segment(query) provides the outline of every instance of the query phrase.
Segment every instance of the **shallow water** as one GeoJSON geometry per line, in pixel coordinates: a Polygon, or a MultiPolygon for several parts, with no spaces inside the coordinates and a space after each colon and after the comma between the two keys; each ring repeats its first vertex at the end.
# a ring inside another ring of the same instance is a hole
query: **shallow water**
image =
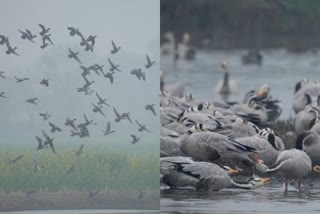
{"type": "MultiPolygon", "coordinates": [[[[148,214],[155,214],[159,213],[159,211],[147,210],[41,210],[39,211],[25,211],[9,212],[7,213],[13,214],[127,214],[125,213],[132,214],[141,214],[139,213],[148,214]]],[[[4,212],[2,213],[6,213],[7,212],[4,212]]]]}
{"type": "Polygon", "coordinates": [[[231,101],[242,101],[244,94],[253,89],[258,89],[262,84],[266,83],[270,85],[271,89],[271,95],[281,100],[283,109],[281,117],[287,119],[291,114],[293,117],[292,102],[295,83],[305,77],[316,80],[320,78],[320,55],[310,53],[296,54],[291,54],[284,50],[280,49],[278,50],[265,50],[261,52],[263,56],[263,64],[261,67],[254,65],[243,65],[241,61],[241,56],[247,52],[245,50],[227,51],[198,51],[194,61],[190,61],[180,60],[175,63],[171,55],[161,56],[161,68],[165,73],[165,79],[168,84],[177,82],[184,83],[188,83],[186,86],[186,93],[192,93],[195,97],[214,100],[215,101],[222,101],[221,97],[216,92],[217,88],[223,77],[223,72],[219,65],[221,61],[226,60],[230,61],[231,65],[230,74],[230,79],[233,86],[234,94],[228,99],[231,101]]]}
{"type": "Polygon", "coordinates": [[[319,199],[320,201],[320,189],[305,190],[300,193],[293,189],[285,193],[282,188],[263,187],[255,190],[246,190],[232,189],[222,190],[218,192],[197,192],[190,190],[161,190],[161,213],[172,214],[188,213],[188,214],[231,213],[308,213],[308,214],[320,212],[319,199]]]}

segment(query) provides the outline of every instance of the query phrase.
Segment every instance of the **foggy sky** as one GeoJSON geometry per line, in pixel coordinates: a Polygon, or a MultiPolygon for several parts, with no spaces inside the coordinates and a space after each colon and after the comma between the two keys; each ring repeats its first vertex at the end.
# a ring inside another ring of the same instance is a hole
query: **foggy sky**
{"type": "Polygon", "coordinates": [[[130,133],[139,135],[144,143],[149,143],[150,140],[159,138],[159,116],[154,116],[148,111],[144,110],[144,105],[154,103],[159,115],[159,63],[160,59],[159,48],[159,16],[159,0],[113,0],[89,1],[85,0],[53,1],[32,0],[26,1],[9,0],[3,1],[0,10],[0,34],[8,36],[11,45],[19,47],[17,51],[21,56],[5,55],[6,46],[0,46],[0,68],[12,79],[6,80],[0,79],[0,92],[4,90],[9,99],[0,99],[0,121],[1,137],[0,144],[22,142],[36,145],[34,135],[40,136],[43,129],[49,132],[49,125],[37,114],[48,111],[52,116],[49,120],[64,129],[63,133],[50,134],[58,142],[79,140],[78,136],[74,138],[69,137],[71,128],[64,126],[66,117],[77,118],[77,122],[84,122],[83,114],[86,113],[89,118],[94,120],[98,125],[89,127],[92,138],[82,138],[82,142],[91,141],[131,141],[130,133]],[[79,51],[79,56],[85,67],[96,63],[104,65],[105,73],[110,68],[107,60],[109,56],[116,64],[120,64],[121,73],[115,73],[114,85],[110,84],[108,79],[93,73],[87,78],[96,81],[92,88],[102,95],[112,107],[103,107],[106,119],[92,111],[92,103],[98,103],[95,94],[88,96],[76,91],[76,87],[81,87],[84,83],[80,74],[81,70],[78,62],[67,57],[69,46],[75,51],[79,51]],[[79,44],[80,38],[76,36],[70,37],[67,27],[77,27],[87,37],[91,35],[97,35],[94,53],[84,51],[83,47],[79,44]],[[44,49],[40,49],[41,41],[39,23],[51,28],[52,39],[55,44],[44,49]],[[114,123],[113,105],[121,112],[131,112],[133,124],[126,122],[114,123]],[[26,27],[38,36],[35,44],[21,39],[21,35],[16,29],[24,30],[26,27]],[[139,80],[130,74],[131,69],[142,68],[146,73],[146,82],[139,80]],[[106,125],[107,121],[111,121],[112,128],[118,132],[104,138],[102,131],[106,125]],[[138,133],[135,118],[154,132],[152,133],[138,133]],[[147,54],[158,63],[150,69],[144,69],[147,54]],[[115,55],[110,54],[112,39],[123,49],[115,55]],[[39,97],[38,106],[34,106],[24,101],[33,97],[39,97]],[[15,75],[19,77],[30,77],[30,80],[17,84],[13,78],[15,75]],[[39,84],[42,78],[50,78],[50,87],[46,88],[39,84]]]}

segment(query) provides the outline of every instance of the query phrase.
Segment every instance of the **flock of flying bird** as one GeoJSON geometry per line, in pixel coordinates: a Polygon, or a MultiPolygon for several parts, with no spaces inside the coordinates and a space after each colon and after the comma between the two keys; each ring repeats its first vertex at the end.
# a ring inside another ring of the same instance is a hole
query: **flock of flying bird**
{"type": "Polygon", "coordinates": [[[297,188],[300,192],[302,179],[310,175],[312,171],[320,172],[320,82],[305,79],[296,83],[293,105],[296,114],[295,121],[295,148],[290,148],[268,125],[277,119],[281,110],[281,102],[270,95],[270,88],[266,83],[257,90],[249,91],[244,97],[243,101],[239,103],[235,102],[225,104],[212,101],[196,99],[189,94],[182,96],[181,87],[175,86],[165,86],[163,72],[160,81],[161,98],[160,103],[160,147],[161,151],[160,166],[160,182],[171,188],[177,188],[192,187],[197,190],[208,191],[217,191],[224,188],[236,188],[253,189],[264,185],[271,179],[267,177],[257,177],[254,172],[261,174],[266,173],[270,176],[274,171],[284,178],[286,192],[288,188],[288,182],[292,179],[297,181],[297,188]],[[244,168],[254,175],[246,181],[236,179],[232,175],[240,172],[244,168]],[[234,169],[228,166],[222,166],[226,163],[233,165],[234,169]]]}
{"type": "MultiPolygon", "coordinates": [[[[95,81],[88,79],[92,70],[96,75],[101,75],[110,80],[111,85],[115,82],[113,76],[115,72],[122,72],[119,67],[119,65],[114,63],[110,58],[107,59],[110,66],[109,71],[105,73],[102,65],[95,64],[91,66],[84,66],[79,56],[79,52],[75,52],[70,47],[68,50],[68,57],[73,59],[79,64],[82,71],[81,75],[85,83],[83,86],[78,88],[77,91],[86,95],[91,95],[94,93],[97,99],[97,103],[92,103],[92,111],[104,117],[106,117],[102,106],[111,107],[107,102],[107,99],[100,96],[96,91],[91,88],[95,81]]],[[[67,117],[64,125],[71,128],[71,136],[77,136],[81,138],[88,137],[90,136],[89,127],[91,125],[98,125],[88,118],[86,114],[84,114],[84,121],[82,122],[74,118],[67,117]]],[[[70,37],[77,36],[80,38],[80,45],[84,46],[84,50],[93,52],[96,43],[95,40],[98,37],[91,35],[86,38],[79,30],[78,28],[72,27],[68,27],[70,37]]],[[[57,154],[54,144],[54,138],[50,136],[45,130],[42,130],[42,137],[36,136],[37,145],[36,149],[39,150],[47,148],[50,148],[54,154],[57,154]]],[[[43,49],[54,44],[51,39],[50,29],[39,23],[41,30],[39,34],[42,39],[42,44],[40,47],[43,49]]],[[[48,122],[51,134],[64,131],[62,127],[57,125],[50,121],[51,115],[47,112],[39,112],[39,115],[43,120],[48,122]]],[[[114,107],[112,106],[115,117],[114,122],[127,121],[133,123],[129,112],[120,112],[114,107]]],[[[8,37],[0,34],[0,44],[7,46],[6,54],[20,55],[17,51],[17,47],[12,48],[8,37]]],[[[27,29],[23,31],[19,29],[22,39],[35,43],[37,36],[27,29]]],[[[136,76],[139,80],[143,79],[145,82],[146,76],[140,67],[139,69],[133,69],[130,73],[136,76]]],[[[146,111],[151,112],[146,114],[157,116],[155,108],[155,104],[148,104],[144,106],[146,111]]],[[[151,132],[147,127],[147,126],[135,120],[138,132],[151,132]]],[[[113,41],[111,41],[112,49],[110,52],[113,55],[117,54],[122,48],[113,41]]],[[[109,135],[115,132],[111,127],[111,121],[108,121],[106,127],[103,131],[103,135],[109,135]]],[[[40,171],[43,167],[36,158],[33,158],[34,171],[36,172],[40,171]]],[[[147,63],[143,66],[147,69],[150,69],[156,62],[152,61],[148,55],[146,55],[147,63]]],[[[27,103],[37,106],[39,101],[37,97],[26,99],[27,103]]],[[[40,81],[40,84],[46,87],[50,87],[50,79],[45,78],[40,81]]],[[[14,76],[16,83],[21,83],[30,79],[28,78],[14,76]]],[[[132,142],[130,143],[135,144],[140,141],[140,137],[131,133],[132,142]]],[[[84,145],[83,143],[75,153],[76,157],[83,153],[84,145]]],[[[4,71],[0,71],[0,79],[11,79],[4,71]]],[[[22,153],[21,155],[10,161],[9,162],[14,164],[24,156],[22,153]]],[[[74,171],[76,165],[73,165],[67,170],[66,175],[67,175],[74,171]]],[[[3,90],[0,94],[0,98],[6,99],[9,98],[3,90]]]]}

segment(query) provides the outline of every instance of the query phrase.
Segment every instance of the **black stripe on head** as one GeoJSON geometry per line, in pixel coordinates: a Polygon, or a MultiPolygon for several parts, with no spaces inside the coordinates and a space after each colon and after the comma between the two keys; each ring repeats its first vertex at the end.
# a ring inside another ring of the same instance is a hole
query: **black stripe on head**
{"type": "Polygon", "coordinates": [[[320,103],[320,94],[317,99],[317,104],[319,107],[320,103]]]}
{"type": "Polygon", "coordinates": [[[185,112],[186,111],[182,111],[178,116],[177,121],[179,121],[180,123],[180,121],[183,116],[185,112]]]}
{"type": "Polygon", "coordinates": [[[199,124],[200,130],[204,131],[203,128],[203,124],[199,124]]]}
{"type": "Polygon", "coordinates": [[[300,80],[297,84],[296,82],[295,89],[295,93],[301,89],[302,83],[300,80]]]}
{"type": "Polygon", "coordinates": [[[317,118],[318,117],[316,117],[312,119],[309,124],[309,129],[310,129],[315,125],[317,118]]]}
{"type": "Polygon", "coordinates": [[[312,100],[311,95],[306,93],[304,96],[304,97],[306,100],[306,105],[308,105],[312,103],[312,100]]]}
{"type": "Polygon", "coordinates": [[[275,135],[271,133],[268,133],[267,141],[268,139],[268,141],[272,146],[274,148],[277,150],[279,149],[276,147],[275,140],[275,135]]]}
{"type": "Polygon", "coordinates": [[[203,104],[199,104],[197,109],[199,110],[197,111],[202,111],[204,107],[204,105],[203,104]]]}
{"type": "Polygon", "coordinates": [[[311,132],[309,131],[304,131],[297,137],[296,142],[296,149],[303,150],[303,143],[305,138],[309,135],[310,135],[311,132]]]}

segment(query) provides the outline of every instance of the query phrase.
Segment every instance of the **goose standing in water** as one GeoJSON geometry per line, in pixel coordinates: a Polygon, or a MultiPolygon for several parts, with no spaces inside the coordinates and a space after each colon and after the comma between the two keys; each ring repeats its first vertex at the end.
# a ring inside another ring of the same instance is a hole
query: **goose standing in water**
{"type": "Polygon", "coordinates": [[[224,74],[223,77],[223,81],[218,84],[218,92],[222,97],[225,100],[227,100],[230,95],[233,91],[232,85],[231,85],[229,69],[230,69],[230,62],[228,61],[225,61],[221,62],[220,66],[223,70],[224,74]]]}
{"type": "Polygon", "coordinates": [[[296,149],[302,150],[308,154],[312,161],[312,166],[320,164],[320,135],[315,132],[311,131],[303,131],[298,136],[296,140],[296,149]]]}
{"type": "Polygon", "coordinates": [[[302,179],[310,174],[312,170],[312,162],[308,154],[303,151],[296,149],[292,149],[290,150],[286,150],[281,152],[278,156],[274,167],[270,168],[261,160],[256,157],[254,158],[255,162],[256,169],[262,173],[271,172],[278,172],[285,180],[285,192],[288,188],[288,179],[298,179],[298,190],[301,191],[301,185],[302,179]]]}

